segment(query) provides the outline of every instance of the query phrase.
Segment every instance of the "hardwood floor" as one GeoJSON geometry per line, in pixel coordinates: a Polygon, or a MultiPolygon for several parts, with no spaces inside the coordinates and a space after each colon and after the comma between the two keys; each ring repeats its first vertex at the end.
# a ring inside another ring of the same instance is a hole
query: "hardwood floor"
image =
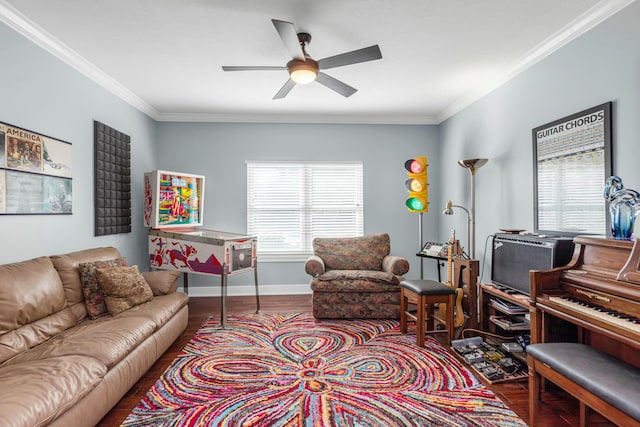
{"type": "MultiPolygon", "coordinates": [[[[189,304],[190,314],[187,329],[153,366],[131,389],[127,394],[99,423],[100,427],[119,426],[152,386],[161,374],[209,316],[220,316],[220,298],[197,298],[191,297],[189,304]]],[[[578,404],[573,398],[561,391],[543,392],[543,402],[540,406],[539,421],[538,427],[570,427],[579,425],[578,414],[578,404]]],[[[526,381],[487,385],[524,420],[528,421],[528,394],[526,381]]],[[[262,313],[311,312],[311,295],[294,295],[292,296],[264,296],[260,298],[262,313]]],[[[255,311],[255,296],[229,297],[227,301],[227,313],[250,313],[255,311]]],[[[591,426],[609,426],[613,425],[597,414],[592,414],[589,421],[591,426]]]]}

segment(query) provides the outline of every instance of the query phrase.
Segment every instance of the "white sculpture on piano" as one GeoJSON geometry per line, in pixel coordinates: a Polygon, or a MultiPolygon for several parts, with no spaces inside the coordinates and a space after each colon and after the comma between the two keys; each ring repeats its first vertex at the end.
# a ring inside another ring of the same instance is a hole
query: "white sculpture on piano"
{"type": "Polygon", "coordinates": [[[630,240],[633,234],[635,221],[637,216],[640,211],[640,193],[634,190],[629,189],[625,189],[621,179],[617,176],[611,176],[606,180],[604,196],[609,205],[610,225],[613,238],[620,240],[630,240]]]}

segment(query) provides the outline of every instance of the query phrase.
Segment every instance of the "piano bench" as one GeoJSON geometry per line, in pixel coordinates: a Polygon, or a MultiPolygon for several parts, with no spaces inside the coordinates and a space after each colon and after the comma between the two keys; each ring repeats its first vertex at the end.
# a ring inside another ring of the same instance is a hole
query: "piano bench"
{"type": "Polygon", "coordinates": [[[580,426],[586,426],[588,408],[595,410],[611,421],[622,426],[640,426],[640,369],[601,352],[587,345],[576,343],[540,343],[527,346],[529,377],[529,399],[530,425],[535,426],[542,377],[552,382],[572,395],[580,401],[580,426]]]}

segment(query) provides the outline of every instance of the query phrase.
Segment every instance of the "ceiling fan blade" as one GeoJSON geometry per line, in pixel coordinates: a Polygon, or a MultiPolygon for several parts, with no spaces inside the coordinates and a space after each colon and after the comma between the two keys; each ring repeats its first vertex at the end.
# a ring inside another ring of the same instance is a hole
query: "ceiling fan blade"
{"type": "Polygon", "coordinates": [[[296,84],[292,79],[289,79],[276,94],[273,98],[273,100],[285,98],[291,90],[296,84]]]}
{"type": "Polygon", "coordinates": [[[345,97],[348,97],[354,94],[358,90],[324,73],[319,72],[316,79],[317,82],[342,95],[345,97]]]}
{"type": "Polygon", "coordinates": [[[372,46],[321,59],[318,63],[320,69],[328,69],[348,65],[380,59],[382,58],[382,54],[378,45],[374,45],[372,46]]]}
{"type": "Polygon", "coordinates": [[[273,19],[271,20],[285,46],[292,58],[305,61],[305,57],[299,40],[297,34],[294,24],[290,22],[273,19]]]}
{"type": "Polygon", "coordinates": [[[222,66],[222,71],[250,71],[271,70],[286,70],[287,68],[283,66],[222,66]]]}

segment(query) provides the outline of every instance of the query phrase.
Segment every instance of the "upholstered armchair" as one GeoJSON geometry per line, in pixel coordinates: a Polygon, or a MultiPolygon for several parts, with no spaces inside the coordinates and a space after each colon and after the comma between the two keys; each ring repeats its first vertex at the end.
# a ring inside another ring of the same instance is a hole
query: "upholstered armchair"
{"type": "Polygon", "coordinates": [[[313,242],[314,253],[305,263],[305,272],[312,276],[310,286],[313,292],[312,302],[314,318],[360,318],[399,319],[400,299],[400,289],[399,284],[403,279],[402,275],[409,271],[409,262],[404,258],[390,255],[390,239],[387,233],[351,238],[316,238],[313,242]]]}

